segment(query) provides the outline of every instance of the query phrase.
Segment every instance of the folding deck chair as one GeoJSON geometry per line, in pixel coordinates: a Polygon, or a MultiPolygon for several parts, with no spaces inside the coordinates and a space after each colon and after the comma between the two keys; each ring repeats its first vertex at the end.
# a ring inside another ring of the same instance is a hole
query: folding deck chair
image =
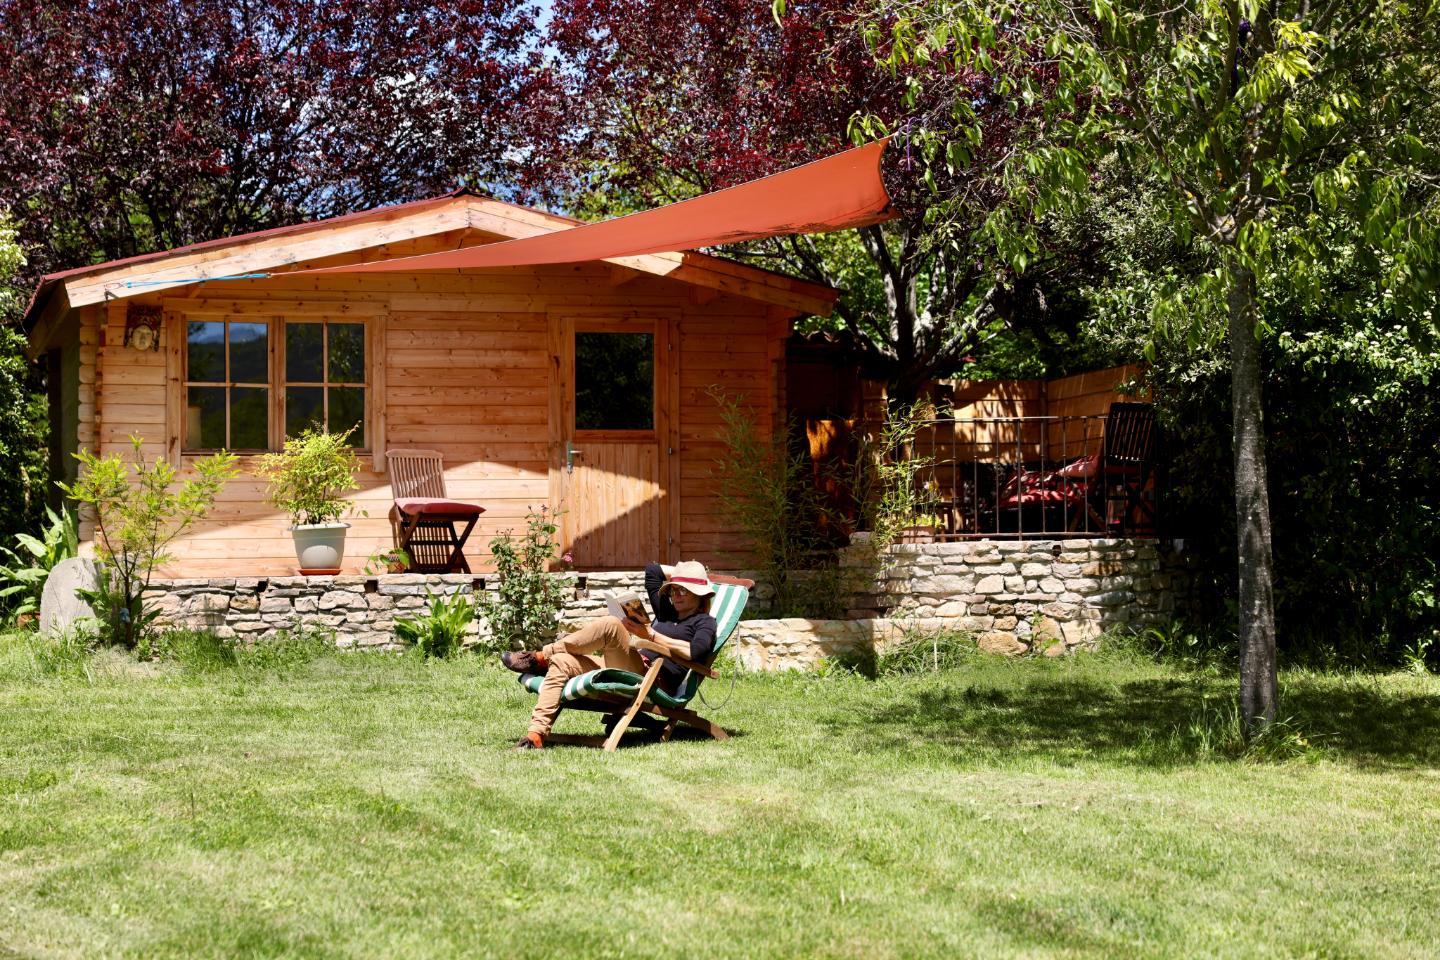
{"type": "MultiPolygon", "coordinates": [[[[716,640],[711,654],[705,663],[694,663],[657,655],[644,676],[619,668],[601,668],[570,679],[562,692],[562,708],[586,710],[612,714],[624,712],[607,737],[568,735],[550,735],[547,742],[601,747],[607,752],[615,750],[632,721],[642,711],[665,718],[666,722],[661,733],[661,742],[668,742],[678,724],[682,723],[706,733],[716,740],[728,739],[728,733],[718,725],[698,715],[688,707],[704,678],[716,676],[710,666],[736,629],[755,582],[749,580],[711,574],[710,579],[716,591],[709,610],[717,624],[716,640]],[[655,685],[664,659],[671,659],[689,669],[676,693],[671,694],[655,685]]],[[[544,678],[542,674],[526,673],[517,678],[532,693],[538,694],[544,678]]]]}
{"type": "Polygon", "coordinates": [[[471,572],[462,550],[484,507],[455,501],[446,498],[442,456],[437,450],[403,449],[388,450],[386,454],[395,499],[389,514],[394,545],[409,557],[407,571],[425,573],[471,572]],[[465,524],[457,533],[456,524],[465,524]]]}
{"type": "Polygon", "coordinates": [[[1086,485],[1086,512],[1074,515],[1081,520],[1088,518],[1098,530],[1123,536],[1142,531],[1155,532],[1156,516],[1153,504],[1145,499],[1146,486],[1157,479],[1158,430],[1152,403],[1114,402],[1109,406],[1100,455],[1080,459],[1055,472],[1068,483],[1080,482],[1086,485]]]}

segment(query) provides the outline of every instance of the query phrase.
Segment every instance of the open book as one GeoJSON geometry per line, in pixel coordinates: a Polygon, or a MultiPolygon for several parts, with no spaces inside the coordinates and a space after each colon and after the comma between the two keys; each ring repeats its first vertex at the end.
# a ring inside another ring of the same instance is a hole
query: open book
{"type": "Polygon", "coordinates": [[[620,619],[628,631],[638,637],[648,638],[650,620],[644,600],[641,595],[632,591],[619,593],[610,597],[607,602],[607,610],[609,614],[620,619]]]}

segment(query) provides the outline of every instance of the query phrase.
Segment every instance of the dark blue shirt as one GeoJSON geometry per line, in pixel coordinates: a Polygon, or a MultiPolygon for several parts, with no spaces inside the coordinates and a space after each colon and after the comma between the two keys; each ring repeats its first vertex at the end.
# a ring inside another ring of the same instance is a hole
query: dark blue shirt
{"type": "MultiPolygon", "coordinates": [[[[655,632],[673,640],[689,643],[690,647],[690,659],[701,664],[707,663],[714,648],[717,626],[713,616],[701,609],[682,620],[666,594],[659,592],[666,578],[660,564],[652,562],[645,567],[645,586],[655,618],[652,627],[655,632]]],[[[668,692],[675,693],[688,670],[666,659],[657,682],[668,692]]],[[[640,651],[647,664],[656,656],[648,651],[640,651]]]]}

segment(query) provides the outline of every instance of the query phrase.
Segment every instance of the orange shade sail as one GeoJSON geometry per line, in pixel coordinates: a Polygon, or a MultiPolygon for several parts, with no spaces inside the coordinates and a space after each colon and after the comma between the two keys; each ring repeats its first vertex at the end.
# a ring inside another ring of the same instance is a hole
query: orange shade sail
{"type": "Polygon", "coordinates": [[[297,271],[301,273],[343,273],[498,267],[591,261],[688,250],[788,234],[825,232],[867,226],[895,217],[880,175],[880,159],[887,141],[882,140],[766,177],[647,211],[539,235],[443,252],[365,263],[297,271]]]}

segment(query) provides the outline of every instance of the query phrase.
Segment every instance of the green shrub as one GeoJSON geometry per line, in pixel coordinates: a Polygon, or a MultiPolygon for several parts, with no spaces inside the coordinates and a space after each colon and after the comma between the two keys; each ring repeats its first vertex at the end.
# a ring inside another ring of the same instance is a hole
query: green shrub
{"type": "Polygon", "coordinates": [[[555,635],[560,613],[565,603],[566,581],[551,574],[548,569],[558,550],[556,515],[550,514],[546,506],[527,512],[525,534],[517,539],[508,531],[490,541],[489,546],[496,568],[497,591],[480,594],[477,606],[491,633],[491,645],[501,649],[537,649],[555,635]]]}
{"type": "Polygon", "coordinates": [[[474,620],[474,607],[470,596],[457,591],[450,596],[430,594],[430,608],[428,613],[410,619],[398,620],[395,624],[395,632],[398,638],[411,646],[420,656],[446,658],[458,651],[463,641],[466,628],[474,620]]]}
{"type": "Polygon", "coordinates": [[[727,522],[745,538],[761,581],[772,588],[767,611],[771,616],[833,618],[843,613],[847,592],[835,551],[837,537],[843,535],[845,520],[827,501],[808,456],[796,437],[792,446],[793,424],[777,434],[763,433],[740,398],[732,398],[717,389],[711,394],[720,408],[722,453],[715,468],[720,506],[727,522]]]}
{"type": "Polygon", "coordinates": [[[46,513],[49,522],[39,538],[23,533],[17,534],[15,549],[0,547],[0,558],[9,557],[7,561],[0,563],[0,610],[10,623],[26,615],[38,613],[45,583],[51,570],[63,560],[76,556],[78,551],[78,533],[76,516],[67,508],[57,514],[47,506],[46,513]]]}

